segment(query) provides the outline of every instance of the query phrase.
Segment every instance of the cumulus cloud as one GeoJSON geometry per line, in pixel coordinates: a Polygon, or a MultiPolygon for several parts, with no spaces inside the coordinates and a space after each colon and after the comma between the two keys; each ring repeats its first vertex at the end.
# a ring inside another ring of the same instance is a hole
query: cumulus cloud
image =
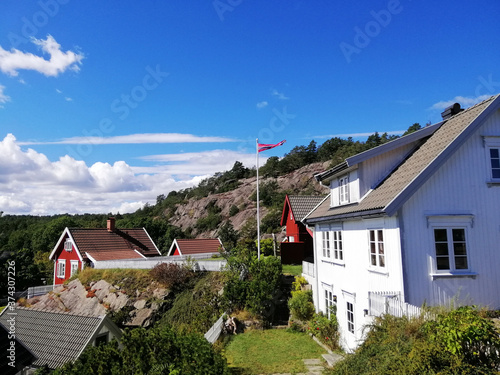
{"type": "Polygon", "coordinates": [[[45,40],[32,38],[32,43],[40,47],[42,51],[50,56],[49,61],[42,57],[15,49],[8,51],[4,49],[0,46],[0,70],[5,73],[11,76],[17,76],[19,70],[34,70],[46,76],[57,76],[67,70],[79,71],[84,55],[81,53],[77,53],[70,50],[63,52],[59,43],[49,34],[45,40]]]}
{"type": "Polygon", "coordinates": [[[266,101],[260,101],[262,102],[258,102],[256,106],[259,110],[260,109],[264,108],[268,106],[268,102],[266,101]]]}
{"type": "Polygon", "coordinates": [[[118,161],[113,164],[97,162],[90,166],[67,155],[61,157],[56,161],[49,160],[45,155],[30,148],[23,150],[13,134],[8,134],[0,143],[0,210],[8,214],[24,214],[43,215],[59,213],[97,213],[118,212],[123,213],[132,212],[146,203],[154,203],[158,195],[194,186],[213,173],[230,169],[237,159],[249,167],[255,164],[255,154],[244,154],[233,151],[219,150],[197,153],[153,155],[141,159],[156,163],[150,167],[133,167],[122,161],[118,161]]]}
{"type": "Polygon", "coordinates": [[[3,108],[3,104],[9,101],[10,101],[10,97],[8,96],[4,93],[5,87],[6,86],[0,85],[0,108],[3,108]]]}
{"type": "Polygon", "coordinates": [[[469,97],[457,96],[451,100],[445,101],[441,101],[434,104],[428,109],[432,110],[443,110],[455,103],[460,103],[464,107],[469,107],[487,99],[491,96],[489,95],[482,95],[477,97],[469,97]]]}
{"type": "Polygon", "coordinates": [[[37,142],[33,141],[29,142],[19,142],[20,145],[53,144],[90,144],[95,145],[118,144],[138,144],[161,143],[215,143],[236,142],[239,140],[225,137],[202,136],[198,136],[190,134],[172,133],[144,133],[142,134],[133,134],[120,136],[102,137],[76,137],[66,138],[60,141],[46,142],[37,142]]]}

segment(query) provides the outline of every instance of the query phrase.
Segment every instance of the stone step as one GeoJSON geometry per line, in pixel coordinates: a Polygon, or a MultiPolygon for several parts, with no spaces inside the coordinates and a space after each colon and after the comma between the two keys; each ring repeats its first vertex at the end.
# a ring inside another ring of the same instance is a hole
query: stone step
{"type": "Polygon", "coordinates": [[[323,354],[322,356],[326,361],[327,362],[329,367],[333,367],[334,364],[340,361],[344,358],[342,355],[335,353],[331,353],[327,354],[323,354]]]}

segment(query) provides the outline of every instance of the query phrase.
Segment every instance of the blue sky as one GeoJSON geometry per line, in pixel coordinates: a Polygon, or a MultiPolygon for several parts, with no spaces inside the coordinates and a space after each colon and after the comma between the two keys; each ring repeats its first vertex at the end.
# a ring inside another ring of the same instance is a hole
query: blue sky
{"type": "Polygon", "coordinates": [[[250,1],[240,0],[117,2],[54,0],[23,2],[9,0],[0,2],[0,211],[13,214],[38,214],[133,211],[147,202],[153,203],[157,195],[191,186],[210,174],[229,169],[237,159],[252,167],[255,163],[255,137],[265,144],[288,140],[284,146],[262,153],[261,157],[279,156],[313,139],[320,143],[333,136],[365,138],[374,131],[400,133],[414,123],[438,122],[443,108],[458,100],[465,108],[500,91],[500,3],[494,0],[464,1],[417,1],[405,0],[344,2],[332,1],[250,1]]]}

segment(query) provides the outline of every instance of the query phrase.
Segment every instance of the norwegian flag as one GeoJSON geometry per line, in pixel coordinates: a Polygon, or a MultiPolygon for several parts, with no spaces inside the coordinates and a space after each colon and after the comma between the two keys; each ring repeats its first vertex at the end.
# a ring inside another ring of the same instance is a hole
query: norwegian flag
{"type": "Polygon", "coordinates": [[[283,145],[286,141],[287,140],[284,140],[276,144],[263,144],[257,143],[258,151],[259,152],[265,151],[276,147],[279,146],[283,145]]]}

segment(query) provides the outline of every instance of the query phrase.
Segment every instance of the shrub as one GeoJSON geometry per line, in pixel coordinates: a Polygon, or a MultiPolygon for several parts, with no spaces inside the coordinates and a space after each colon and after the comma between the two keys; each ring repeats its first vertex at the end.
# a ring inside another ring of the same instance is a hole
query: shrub
{"type": "Polygon", "coordinates": [[[295,280],[292,284],[292,287],[294,291],[298,291],[302,290],[302,286],[308,284],[307,280],[302,276],[297,276],[296,275],[295,280]]]}
{"type": "Polygon", "coordinates": [[[160,263],[153,268],[150,272],[150,276],[155,280],[163,285],[167,288],[174,288],[178,287],[186,282],[193,274],[191,270],[187,267],[183,265],[179,265],[174,263],[160,263]]]}
{"type": "Polygon", "coordinates": [[[233,204],[230,208],[229,212],[229,216],[231,217],[235,215],[239,212],[239,208],[237,206],[233,204]]]}
{"type": "Polygon", "coordinates": [[[315,309],[312,300],[312,291],[303,291],[300,290],[296,291],[292,291],[292,297],[289,299],[288,304],[293,318],[301,320],[306,321],[312,318],[314,314],[315,309]]]}
{"type": "Polygon", "coordinates": [[[315,336],[322,342],[326,345],[333,350],[339,349],[339,343],[340,335],[338,329],[338,324],[336,316],[334,311],[332,311],[329,318],[321,314],[317,314],[309,321],[308,331],[315,336]]]}

